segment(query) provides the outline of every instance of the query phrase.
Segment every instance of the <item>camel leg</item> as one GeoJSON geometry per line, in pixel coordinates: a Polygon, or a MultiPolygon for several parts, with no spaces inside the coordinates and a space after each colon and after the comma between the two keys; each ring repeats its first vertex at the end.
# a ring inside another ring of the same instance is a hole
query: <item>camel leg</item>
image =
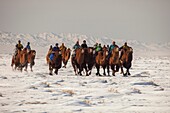
{"type": "Polygon", "coordinates": [[[34,67],[32,66],[34,65],[30,64],[30,68],[33,73],[32,67],[34,67]]]}
{"type": "Polygon", "coordinates": [[[25,67],[24,71],[27,71],[28,63],[25,65],[25,67]]]}
{"type": "Polygon", "coordinates": [[[119,73],[124,75],[123,67],[121,65],[121,73],[119,73]]]}
{"type": "Polygon", "coordinates": [[[117,63],[116,68],[116,72],[120,71],[119,70],[119,65],[117,63]]]}
{"type": "Polygon", "coordinates": [[[97,72],[96,75],[99,75],[99,67],[100,66],[96,65],[97,72]]]}
{"type": "Polygon", "coordinates": [[[81,73],[83,70],[81,64],[79,67],[79,72],[78,73],[81,77],[82,75],[82,73],[81,73]]]}
{"type": "Polygon", "coordinates": [[[129,71],[129,69],[127,69],[127,74],[130,75],[131,75],[129,71]]]}
{"type": "Polygon", "coordinates": [[[77,75],[77,70],[75,65],[72,61],[73,70],[74,68],[75,75],[77,75]]]}
{"type": "Polygon", "coordinates": [[[115,70],[112,70],[112,75],[115,76],[115,70]]]}
{"type": "Polygon", "coordinates": [[[53,72],[52,66],[50,64],[49,62],[49,72],[50,70],[49,75],[52,75],[52,70],[53,72]]]}
{"type": "Polygon", "coordinates": [[[55,74],[58,75],[58,69],[55,69],[55,74]]]}
{"type": "Polygon", "coordinates": [[[89,76],[88,71],[86,66],[85,65],[86,76],[89,76]]]}
{"type": "Polygon", "coordinates": [[[107,66],[107,71],[109,77],[110,75],[109,66],[107,66]]]}

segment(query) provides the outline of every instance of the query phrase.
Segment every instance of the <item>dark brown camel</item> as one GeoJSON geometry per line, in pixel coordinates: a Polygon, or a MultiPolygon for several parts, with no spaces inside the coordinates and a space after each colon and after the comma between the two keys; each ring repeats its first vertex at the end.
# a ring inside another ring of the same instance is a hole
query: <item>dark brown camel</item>
{"type": "Polygon", "coordinates": [[[119,70],[119,64],[120,66],[119,59],[119,47],[116,46],[111,52],[111,55],[109,59],[109,66],[111,67],[112,71],[112,75],[115,76],[115,72],[118,72],[119,70]]]}
{"type": "Polygon", "coordinates": [[[131,68],[133,57],[133,50],[130,46],[128,49],[122,49],[121,52],[122,56],[120,60],[121,68],[121,72],[122,72],[124,76],[130,75],[129,69],[131,68]],[[126,73],[124,73],[123,68],[123,67],[126,68],[126,73]]]}
{"type": "Polygon", "coordinates": [[[54,56],[52,60],[50,60],[49,65],[49,69],[50,73],[48,74],[52,75],[53,71],[54,68],[55,70],[54,74],[55,72],[56,76],[58,74],[58,70],[61,68],[62,64],[62,57],[61,52],[57,51],[51,53],[55,55],[54,56]]]}
{"type": "Polygon", "coordinates": [[[88,75],[90,75],[92,71],[92,69],[95,63],[95,56],[94,51],[95,51],[93,47],[89,47],[85,49],[85,54],[84,65],[83,63],[85,70],[89,71],[88,72],[88,75]]]}

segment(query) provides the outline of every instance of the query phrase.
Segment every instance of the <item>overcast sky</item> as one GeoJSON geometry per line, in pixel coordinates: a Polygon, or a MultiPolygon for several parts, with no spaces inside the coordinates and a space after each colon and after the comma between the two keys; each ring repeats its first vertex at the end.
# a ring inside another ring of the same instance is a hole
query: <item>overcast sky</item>
{"type": "Polygon", "coordinates": [[[18,33],[29,33],[33,34],[43,32],[66,33],[75,33],[88,35],[96,37],[101,37],[105,36],[118,39],[123,39],[127,40],[132,39],[145,42],[165,42],[170,41],[170,0],[0,0],[0,30],[9,32],[18,33]]]}

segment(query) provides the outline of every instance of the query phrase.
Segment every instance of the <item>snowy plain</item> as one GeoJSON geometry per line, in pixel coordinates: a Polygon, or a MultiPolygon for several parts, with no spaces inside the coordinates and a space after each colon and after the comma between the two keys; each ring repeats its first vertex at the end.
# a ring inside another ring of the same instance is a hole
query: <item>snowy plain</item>
{"type": "MultiPolygon", "coordinates": [[[[131,41],[131,45],[134,49],[134,56],[132,68],[130,70],[132,76],[124,77],[119,73],[116,73],[116,76],[108,77],[107,76],[99,77],[95,75],[97,69],[93,68],[92,75],[88,76],[78,76],[74,75],[73,69],[71,65],[70,60],[66,68],[61,68],[58,75],[51,76],[47,73],[49,73],[45,58],[48,48],[50,44],[55,44],[54,40],[68,43],[66,44],[71,47],[74,43],[71,43],[70,40],[76,41],[77,39],[72,39],[71,34],[64,38],[63,39],[64,35],[60,36],[57,35],[56,40],[51,37],[45,42],[46,38],[48,38],[47,34],[40,37],[34,36],[34,38],[26,38],[26,36],[21,37],[21,35],[16,36],[10,33],[5,33],[1,32],[0,39],[1,40],[0,47],[0,94],[0,113],[21,113],[25,112],[32,113],[170,113],[170,60],[169,43],[160,45],[162,47],[155,45],[151,45],[142,44],[139,42],[131,41]],[[17,70],[15,71],[10,67],[14,46],[18,39],[21,39],[25,44],[28,40],[32,42],[32,48],[37,51],[37,55],[35,61],[35,66],[33,67],[33,71],[32,73],[28,67],[28,72],[21,72],[17,70]],[[45,39],[40,39],[43,37],[45,39]]],[[[103,44],[107,43],[111,43],[111,39],[108,38],[107,40],[90,38],[85,36],[78,36],[81,42],[84,38],[91,44],[95,43],[96,40],[103,44]]],[[[124,42],[122,40],[118,43],[124,42]]]]}

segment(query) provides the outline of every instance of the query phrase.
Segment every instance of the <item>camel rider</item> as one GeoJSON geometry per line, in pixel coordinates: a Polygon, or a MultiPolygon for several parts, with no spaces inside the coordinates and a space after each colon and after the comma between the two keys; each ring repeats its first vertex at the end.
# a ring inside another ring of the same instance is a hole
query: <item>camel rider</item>
{"type": "Polygon", "coordinates": [[[25,48],[27,49],[27,53],[30,53],[31,49],[30,44],[30,42],[28,42],[26,47],[25,48]]]}
{"type": "Polygon", "coordinates": [[[127,42],[125,42],[123,46],[119,48],[119,51],[123,49],[126,51],[127,50],[130,48],[127,44],[127,42]]]}
{"type": "Polygon", "coordinates": [[[60,49],[61,52],[63,50],[67,48],[65,46],[63,42],[62,44],[59,49],[60,49]]]}
{"type": "Polygon", "coordinates": [[[99,51],[102,51],[102,47],[100,42],[96,47],[95,52],[95,57],[96,57],[99,51]]]}
{"type": "Polygon", "coordinates": [[[96,43],[93,47],[95,51],[98,45],[97,41],[96,43]]]}
{"type": "Polygon", "coordinates": [[[50,55],[50,60],[53,60],[54,56],[56,51],[60,51],[59,46],[58,48],[58,43],[56,43],[54,47],[52,49],[52,53],[50,55]]]}
{"type": "Polygon", "coordinates": [[[80,46],[83,48],[87,48],[88,47],[86,43],[86,40],[83,40],[83,44],[80,46]]]}
{"type": "Polygon", "coordinates": [[[102,51],[102,48],[101,43],[97,45],[96,48],[96,52],[102,51]]]}
{"type": "Polygon", "coordinates": [[[52,49],[53,52],[57,51],[61,51],[60,50],[58,46],[58,43],[56,43],[54,47],[52,49]]]}
{"type": "Polygon", "coordinates": [[[108,58],[110,58],[111,53],[114,48],[117,47],[118,47],[115,43],[115,41],[113,41],[109,48],[109,51],[108,58]]]}
{"type": "Polygon", "coordinates": [[[19,39],[17,46],[16,44],[16,49],[21,51],[23,49],[23,45],[22,45],[20,40],[19,39]]]}
{"type": "MultiPolygon", "coordinates": [[[[126,51],[130,48],[127,44],[127,42],[125,42],[123,46],[119,48],[119,51],[123,50],[122,49],[126,51]]],[[[121,59],[121,58],[123,54],[123,53],[122,51],[119,59],[121,59]]]]}
{"type": "Polygon", "coordinates": [[[77,41],[75,45],[73,47],[73,51],[72,56],[75,57],[76,56],[76,52],[75,52],[79,47],[80,49],[79,41],[77,41]]]}
{"type": "Polygon", "coordinates": [[[20,40],[19,40],[17,45],[16,43],[15,57],[18,53],[18,49],[20,51],[23,49],[23,45],[22,45],[20,40]]]}

